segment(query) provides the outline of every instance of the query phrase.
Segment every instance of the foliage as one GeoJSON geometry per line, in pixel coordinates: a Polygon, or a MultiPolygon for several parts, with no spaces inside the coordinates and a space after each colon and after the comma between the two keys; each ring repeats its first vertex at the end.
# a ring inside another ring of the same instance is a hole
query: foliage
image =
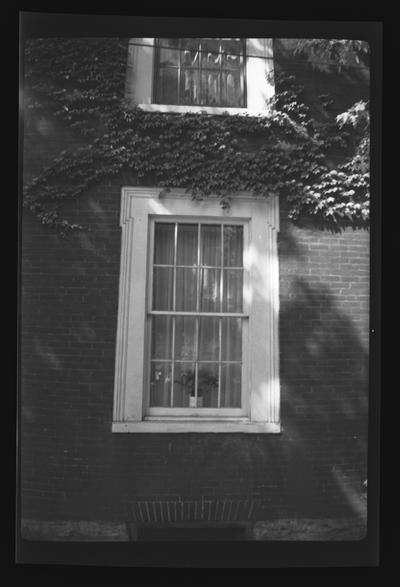
{"type": "MultiPolygon", "coordinates": [[[[127,49],[127,41],[118,39],[36,39],[27,42],[25,69],[27,111],[49,113],[66,123],[86,141],[77,149],[63,152],[24,189],[24,203],[42,222],[57,227],[64,233],[80,226],[59,218],[58,207],[63,201],[77,198],[102,179],[128,172],[134,176],[137,184],[157,185],[164,188],[185,187],[192,198],[203,198],[212,193],[219,195],[222,207],[228,207],[233,193],[240,191],[249,191],[265,196],[278,195],[289,202],[289,217],[295,221],[310,215],[325,226],[336,227],[343,225],[366,226],[369,216],[368,143],[365,139],[368,123],[367,104],[361,102],[335,119],[329,116],[322,122],[314,119],[308,106],[301,102],[301,89],[294,78],[280,74],[276,76],[277,93],[271,104],[271,116],[265,117],[145,112],[124,102],[124,85],[127,49]]],[[[321,103],[326,106],[330,102],[321,96],[321,103]]]]}
{"type": "Polygon", "coordinates": [[[343,68],[350,67],[361,64],[367,65],[369,56],[369,46],[367,42],[362,40],[326,39],[304,39],[297,42],[295,54],[305,55],[312,64],[317,68],[325,71],[340,70],[343,68]]]}

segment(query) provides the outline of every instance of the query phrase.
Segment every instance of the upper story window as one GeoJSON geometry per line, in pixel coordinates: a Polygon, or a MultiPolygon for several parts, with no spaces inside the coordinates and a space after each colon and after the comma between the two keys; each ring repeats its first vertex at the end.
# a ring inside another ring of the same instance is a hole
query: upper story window
{"type": "Polygon", "coordinates": [[[188,39],[168,38],[161,38],[156,41],[154,89],[154,102],[158,104],[185,105],[198,105],[224,107],[245,107],[245,43],[243,39],[201,38],[188,39]]]}
{"type": "Polygon", "coordinates": [[[269,102],[274,94],[273,63],[273,52],[272,39],[206,38],[133,38],[129,43],[126,83],[126,96],[132,103],[147,111],[176,112],[204,112],[212,114],[230,114],[269,115],[269,102]]]}

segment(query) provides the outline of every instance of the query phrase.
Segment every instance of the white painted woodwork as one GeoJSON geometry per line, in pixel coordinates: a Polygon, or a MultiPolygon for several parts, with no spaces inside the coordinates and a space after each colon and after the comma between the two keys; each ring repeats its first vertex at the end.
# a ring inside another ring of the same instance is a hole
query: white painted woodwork
{"type": "Polygon", "coordinates": [[[154,38],[131,38],[129,42],[126,81],[126,95],[133,105],[138,105],[142,110],[151,111],[184,113],[191,112],[205,112],[211,114],[220,114],[264,116],[270,113],[268,101],[275,93],[272,39],[246,39],[246,57],[245,64],[246,92],[247,108],[216,107],[187,105],[172,105],[156,104],[152,102],[154,77],[154,38]]]}
{"type": "Polygon", "coordinates": [[[246,193],[234,194],[229,210],[223,210],[216,195],[201,201],[191,200],[183,189],[168,192],[160,188],[124,187],[122,191],[120,221],[122,230],[118,317],[115,371],[113,432],[279,432],[279,405],[280,401],[278,324],[279,304],[279,283],[277,241],[279,226],[279,206],[277,197],[263,198],[246,193]],[[154,221],[163,219],[243,223],[245,228],[244,254],[243,382],[242,409],[198,410],[187,408],[148,408],[148,375],[149,353],[147,320],[149,295],[148,283],[151,245],[151,230],[154,221]]]}

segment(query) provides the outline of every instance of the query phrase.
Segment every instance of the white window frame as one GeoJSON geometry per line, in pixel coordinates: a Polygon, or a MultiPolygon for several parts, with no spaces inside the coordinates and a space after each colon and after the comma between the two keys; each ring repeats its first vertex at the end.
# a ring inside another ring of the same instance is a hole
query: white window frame
{"type": "Polygon", "coordinates": [[[279,229],[279,206],[277,197],[262,198],[243,193],[235,194],[228,210],[222,209],[217,196],[211,196],[201,201],[193,200],[181,189],[167,192],[161,188],[123,187],[121,199],[121,255],[114,395],[112,432],[217,432],[280,433],[279,343],[278,339],[279,283],[277,236],[279,229]],[[224,416],[224,409],[202,415],[196,411],[173,409],[167,414],[148,409],[148,388],[149,336],[148,328],[149,296],[149,269],[151,265],[152,227],[157,219],[169,217],[175,221],[185,219],[195,221],[241,222],[246,226],[244,248],[244,301],[243,312],[248,318],[243,337],[243,376],[246,398],[243,407],[246,411],[236,415],[224,416]]]}
{"type": "Polygon", "coordinates": [[[246,39],[245,77],[246,81],[245,86],[247,108],[197,106],[193,105],[169,105],[157,104],[153,102],[153,93],[155,58],[155,38],[130,38],[129,43],[126,82],[126,96],[131,103],[146,111],[173,112],[181,113],[194,112],[205,112],[211,114],[221,114],[261,116],[267,116],[270,112],[269,100],[274,96],[275,90],[273,71],[273,48],[272,39],[256,38],[246,39]]]}
{"type": "MultiPolygon", "coordinates": [[[[231,408],[204,407],[200,408],[178,407],[171,408],[146,406],[145,413],[149,416],[168,416],[202,417],[206,416],[213,417],[231,417],[246,416],[248,411],[247,372],[248,359],[243,355],[248,347],[248,340],[249,306],[248,301],[244,298],[242,312],[229,314],[233,317],[242,318],[242,375],[241,408],[231,408]]],[[[248,222],[241,219],[234,219],[230,217],[200,216],[202,217],[186,216],[157,215],[150,216],[149,239],[148,286],[148,293],[147,308],[150,309],[152,305],[152,290],[154,243],[154,226],[156,222],[173,222],[195,224],[213,224],[217,225],[226,224],[243,226],[243,243],[245,251],[249,243],[249,229],[248,222]]],[[[150,361],[148,357],[146,361],[147,369],[145,376],[145,388],[149,390],[150,374],[150,361]]],[[[151,353],[150,341],[151,335],[149,326],[146,334],[147,342],[147,358],[151,353]]],[[[248,282],[249,277],[248,272],[244,270],[243,285],[244,290],[249,287],[248,282]]],[[[209,314],[216,317],[230,315],[225,312],[214,311],[209,314]]],[[[202,312],[193,312],[198,316],[207,315],[202,312]]],[[[165,312],[170,316],[174,312],[165,312]]],[[[158,314],[155,310],[152,315],[158,314]]]]}

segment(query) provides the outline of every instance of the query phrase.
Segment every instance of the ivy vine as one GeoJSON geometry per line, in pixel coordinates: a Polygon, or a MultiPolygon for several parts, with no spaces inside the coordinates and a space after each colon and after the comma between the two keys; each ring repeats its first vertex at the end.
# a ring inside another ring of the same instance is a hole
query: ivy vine
{"type": "Polygon", "coordinates": [[[276,75],[277,92],[271,104],[271,116],[265,117],[145,112],[128,104],[124,98],[125,71],[127,58],[127,39],[34,39],[27,41],[25,55],[25,112],[41,112],[59,119],[77,132],[85,142],[80,148],[63,152],[25,187],[23,204],[44,223],[56,227],[64,234],[82,226],[61,217],[59,208],[63,201],[79,198],[92,186],[106,178],[128,171],[136,178],[137,184],[184,188],[191,198],[204,198],[211,194],[220,196],[221,206],[228,207],[235,191],[249,191],[264,196],[277,195],[288,202],[288,216],[293,222],[311,216],[322,225],[334,228],[345,226],[367,226],[369,219],[369,176],[368,105],[361,101],[341,116],[331,116],[329,96],[319,96],[323,115],[318,120],[301,98],[302,90],[293,77],[282,74],[276,75]]]}

